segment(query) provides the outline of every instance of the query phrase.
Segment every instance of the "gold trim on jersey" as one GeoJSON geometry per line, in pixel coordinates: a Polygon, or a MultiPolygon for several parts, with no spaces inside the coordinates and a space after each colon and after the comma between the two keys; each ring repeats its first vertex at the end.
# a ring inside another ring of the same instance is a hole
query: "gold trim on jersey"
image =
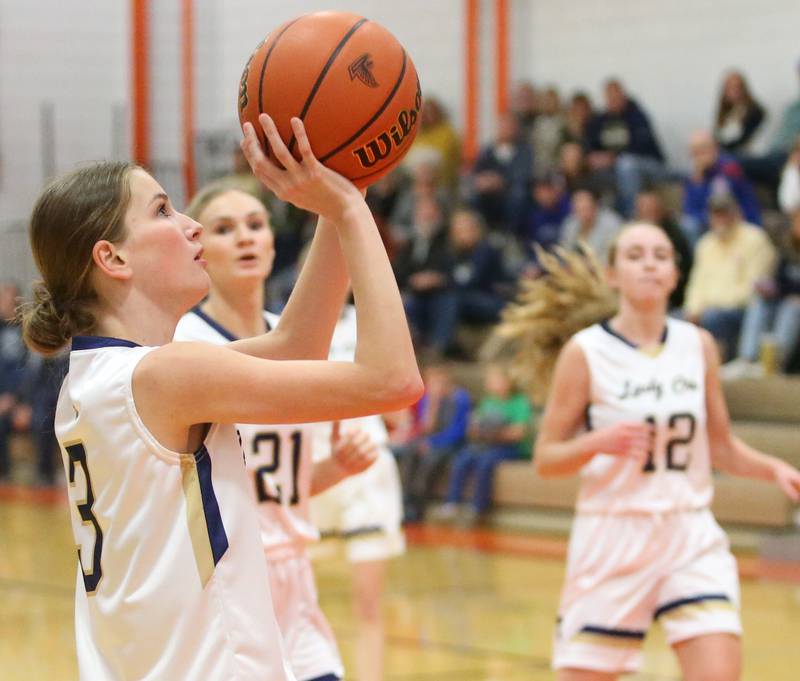
{"type": "Polygon", "coordinates": [[[215,564],[209,537],[209,533],[203,504],[199,479],[196,462],[193,456],[186,456],[181,458],[182,486],[186,503],[187,524],[200,579],[202,585],[204,588],[214,572],[215,564]]]}

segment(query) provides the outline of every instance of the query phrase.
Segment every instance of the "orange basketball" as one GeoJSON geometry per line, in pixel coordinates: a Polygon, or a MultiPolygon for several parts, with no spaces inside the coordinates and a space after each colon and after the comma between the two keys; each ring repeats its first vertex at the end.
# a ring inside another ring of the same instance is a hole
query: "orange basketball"
{"type": "Polygon", "coordinates": [[[261,112],[271,115],[288,149],[300,159],[290,124],[291,117],[302,118],[315,156],[327,166],[353,181],[359,187],[367,186],[394,168],[410,148],[417,131],[422,97],[417,73],[409,56],[392,34],[379,24],[352,13],[325,11],[301,16],[278,27],[258,46],[247,62],[240,83],[238,105],[240,124],[250,120],[266,148],[266,141],[257,119],[261,112]]]}

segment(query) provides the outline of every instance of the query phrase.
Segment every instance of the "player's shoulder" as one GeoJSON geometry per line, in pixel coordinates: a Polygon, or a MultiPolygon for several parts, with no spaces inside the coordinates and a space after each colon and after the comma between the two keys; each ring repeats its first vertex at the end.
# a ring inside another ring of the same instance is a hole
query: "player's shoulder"
{"type": "Polygon", "coordinates": [[[690,343],[692,346],[705,345],[705,337],[711,340],[711,335],[703,328],[691,322],[677,318],[669,317],[667,320],[667,325],[668,343],[671,339],[674,346],[685,346],[690,343]]]}
{"type": "Polygon", "coordinates": [[[205,320],[203,320],[193,309],[182,316],[177,325],[173,339],[177,341],[204,340],[210,336],[211,329],[205,320]]]}
{"type": "Polygon", "coordinates": [[[602,321],[591,325],[575,333],[564,347],[565,350],[570,347],[583,348],[585,349],[590,346],[604,343],[608,341],[610,336],[604,326],[606,322],[602,321]]]}
{"type": "Polygon", "coordinates": [[[217,344],[225,344],[237,340],[236,336],[197,307],[184,315],[177,325],[173,340],[178,341],[202,341],[217,344]]]}

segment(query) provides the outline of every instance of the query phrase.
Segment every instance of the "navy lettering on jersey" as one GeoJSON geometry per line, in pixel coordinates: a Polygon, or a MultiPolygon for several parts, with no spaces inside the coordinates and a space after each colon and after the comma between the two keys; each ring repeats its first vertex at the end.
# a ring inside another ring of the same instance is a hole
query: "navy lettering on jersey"
{"type": "Polygon", "coordinates": [[[69,457],[68,480],[71,487],[75,485],[76,466],[80,466],[84,473],[86,489],[84,500],[76,505],[83,524],[92,524],[95,532],[95,537],[91,570],[87,572],[83,566],[82,555],[82,547],[77,547],[79,562],[81,567],[86,593],[91,594],[95,592],[102,578],[102,570],[101,561],[103,542],[103,534],[98,521],[92,510],[95,499],[87,463],[86,450],[81,442],[65,446],[69,457]]]}

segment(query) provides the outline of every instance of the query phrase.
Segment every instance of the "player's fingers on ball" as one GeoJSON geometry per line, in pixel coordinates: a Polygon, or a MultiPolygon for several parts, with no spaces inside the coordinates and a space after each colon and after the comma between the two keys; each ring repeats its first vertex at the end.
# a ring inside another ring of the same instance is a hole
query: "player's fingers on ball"
{"type": "Polygon", "coordinates": [[[297,144],[298,149],[301,155],[304,164],[311,166],[316,164],[317,160],[314,154],[302,120],[297,117],[292,117],[290,122],[297,144]]]}
{"type": "Polygon", "coordinates": [[[299,165],[287,148],[282,139],[272,118],[265,114],[260,114],[259,120],[266,135],[275,158],[282,164],[285,169],[290,171],[298,169],[299,165]]]}

